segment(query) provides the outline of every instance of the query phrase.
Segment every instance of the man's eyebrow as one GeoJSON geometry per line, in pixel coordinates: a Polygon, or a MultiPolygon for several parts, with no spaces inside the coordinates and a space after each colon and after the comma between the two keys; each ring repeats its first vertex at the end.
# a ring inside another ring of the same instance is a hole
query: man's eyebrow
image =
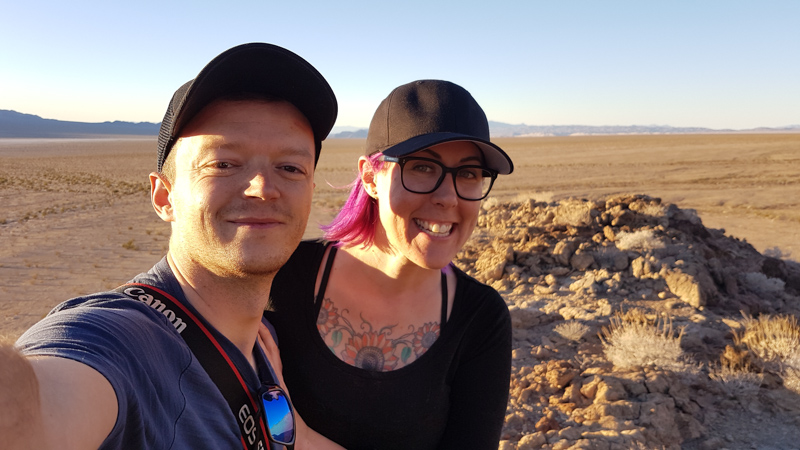
{"type": "MultiPolygon", "coordinates": [[[[248,144],[238,142],[234,140],[227,140],[221,136],[217,136],[211,137],[204,141],[202,147],[203,150],[213,150],[215,149],[236,151],[239,148],[248,146],[248,144]]],[[[309,149],[295,146],[283,147],[274,153],[285,156],[295,155],[314,159],[314,150],[309,151],[309,149]]]]}
{"type": "Polygon", "coordinates": [[[314,158],[314,151],[310,152],[307,148],[295,147],[287,147],[282,149],[281,149],[279,153],[285,155],[294,155],[312,158],[314,158]]]}

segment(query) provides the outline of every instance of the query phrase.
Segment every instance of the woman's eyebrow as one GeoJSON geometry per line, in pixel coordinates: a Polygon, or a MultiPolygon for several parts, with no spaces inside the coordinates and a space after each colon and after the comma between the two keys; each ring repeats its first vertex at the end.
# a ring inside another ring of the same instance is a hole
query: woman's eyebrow
{"type": "MultiPolygon", "coordinates": [[[[475,161],[482,164],[483,160],[482,155],[475,155],[473,156],[468,156],[461,159],[460,162],[464,162],[475,161]]],[[[437,159],[441,160],[443,159],[439,153],[429,148],[419,152],[424,153],[426,152],[437,159]]]]}

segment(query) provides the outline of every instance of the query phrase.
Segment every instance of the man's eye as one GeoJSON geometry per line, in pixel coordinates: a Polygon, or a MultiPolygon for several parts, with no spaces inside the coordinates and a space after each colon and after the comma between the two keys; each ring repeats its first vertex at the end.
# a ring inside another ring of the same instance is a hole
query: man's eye
{"type": "Polygon", "coordinates": [[[220,169],[224,169],[231,168],[232,166],[229,162],[225,162],[219,161],[221,162],[216,162],[214,165],[215,168],[220,169]]]}
{"type": "Polygon", "coordinates": [[[296,166],[290,165],[287,165],[279,167],[286,172],[293,174],[303,174],[306,172],[301,168],[296,166]]]}

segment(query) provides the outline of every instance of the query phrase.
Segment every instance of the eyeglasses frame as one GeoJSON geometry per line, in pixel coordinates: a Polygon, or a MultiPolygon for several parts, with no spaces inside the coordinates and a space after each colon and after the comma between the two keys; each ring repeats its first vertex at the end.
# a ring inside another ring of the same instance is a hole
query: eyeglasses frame
{"type": "Polygon", "coordinates": [[[409,192],[417,194],[428,194],[436,191],[441,185],[446,175],[450,172],[453,182],[455,192],[460,199],[467,201],[480,201],[486,198],[491,190],[498,175],[498,171],[479,165],[465,165],[454,167],[448,167],[438,160],[422,157],[408,156],[398,157],[385,155],[381,155],[379,159],[385,162],[392,162],[398,164],[401,170],[401,182],[404,188],[409,192]],[[403,173],[403,168],[407,161],[427,161],[438,165],[442,168],[442,172],[436,184],[430,191],[425,192],[415,191],[408,188],[405,184],[403,173]],[[456,176],[459,170],[476,168],[490,173],[490,184],[485,194],[481,198],[474,199],[463,197],[458,190],[456,182],[456,176]]]}

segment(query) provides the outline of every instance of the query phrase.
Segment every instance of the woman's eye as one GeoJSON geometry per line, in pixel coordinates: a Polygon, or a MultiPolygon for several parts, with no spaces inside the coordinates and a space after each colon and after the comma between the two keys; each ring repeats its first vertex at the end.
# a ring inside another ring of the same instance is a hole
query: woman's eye
{"type": "Polygon", "coordinates": [[[428,164],[421,163],[417,163],[412,166],[412,170],[416,172],[427,173],[435,171],[435,169],[432,165],[428,164]]]}
{"type": "Polygon", "coordinates": [[[479,177],[479,173],[475,170],[463,169],[458,172],[459,176],[459,177],[467,179],[475,179],[479,177]]]}

